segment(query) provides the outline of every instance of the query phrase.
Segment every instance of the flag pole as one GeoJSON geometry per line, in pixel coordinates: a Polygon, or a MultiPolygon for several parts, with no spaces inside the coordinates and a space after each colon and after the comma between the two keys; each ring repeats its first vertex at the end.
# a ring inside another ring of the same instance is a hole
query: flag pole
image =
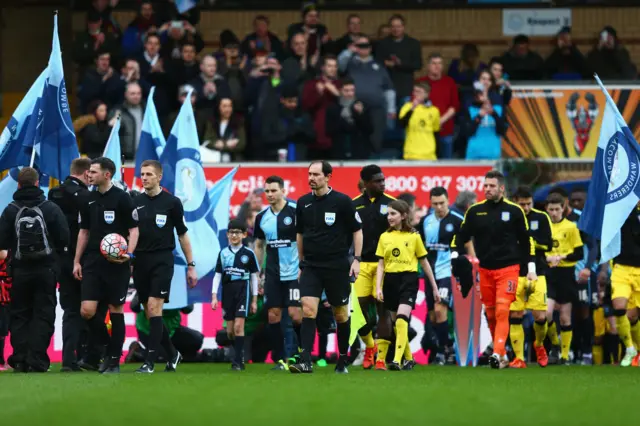
{"type": "Polygon", "coordinates": [[[36,145],[35,144],[32,148],[31,158],[30,163],[30,167],[34,168],[33,167],[35,162],[36,149],[36,145]]]}

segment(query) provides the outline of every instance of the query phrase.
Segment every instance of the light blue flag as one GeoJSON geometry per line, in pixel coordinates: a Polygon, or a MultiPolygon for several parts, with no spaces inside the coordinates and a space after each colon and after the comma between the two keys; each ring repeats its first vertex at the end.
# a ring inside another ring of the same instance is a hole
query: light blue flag
{"type": "Polygon", "coordinates": [[[7,174],[0,182],[0,212],[4,211],[4,210],[13,200],[13,196],[15,192],[18,188],[17,180],[18,178],[19,168],[16,167],[11,169],[7,174]]]}
{"type": "Polygon", "coordinates": [[[579,228],[594,238],[600,240],[601,252],[600,263],[606,263],[620,253],[621,236],[619,231],[640,199],[640,188],[638,184],[640,177],[640,147],[613,100],[596,74],[595,78],[606,97],[606,104],[602,122],[600,136],[586,204],[579,221],[579,228]]]}
{"type": "Polygon", "coordinates": [[[140,177],[140,170],[142,162],[146,160],[159,160],[166,144],[166,142],[158,117],[153,98],[156,87],[152,87],[148,97],[146,108],[143,119],[140,140],[136,153],[135,162],[134,176],[140,177]]]}
{"type": "Polygon", "coordinates": [[[206,232],[208,240],[197,234],[206,226],[202,223],[192,223],[188,220],[185,210],[185,217],[189,231],[189,235],[199,280],[196,288],[187,291],[186,275],[187,267],[185,258],[176,235],[176,251],[174,251],[174,273],[171,285],[171,299],[164,309],[179,309],[189,304],[210,302],[213,278],[215,274],[215,266],[220,249],[227,244],[226,232],[228,227],[231,195],[233,179],[238,169],[236,167],[219,180],[208,192],[211,208],[206,217],[206,223],[211,229],[206,232]],[[203,254],[207,259],[206,267],[200,268],[198,253],[203,254]]]}
{"type": "Polygon", "coordinates": [[[193,8],[197,5],[198,0],[176,0],[175,3],[176,3],[176,7],[179,13],[181,14],[186,12],[193,8]]]}
{"type": "Polygon", "coordinates": [[[24,97],[10,118],[0,137],[0,170],[6,170],[18,166],[26,166],[30,164],[31,148],[24,145],[29,145],[26,141],[30,121],[37,116],[39,110],[38,108],[48,73],[46,68],[36,80],[24,97]]]}
{"type": "Polygon", "coordinates": [[[116,171],[112,179],[114,182],[122,182],[123,179],[122,174],[122,160],[120,140],[119,131],[120,131],[121,117],[119,113],[118,113],[116,121],[111,131],[111,133],[104,150],[103,156],[110,159],[115,163],[116,171]]]}
{"type": "Polygon", "coordinates": [[[41,172],[59,180],[64,179],[68,174],[71,161],[80,156],[70,114],[70,108],[64,78],[60,44],[58,34],[58,18],[57,13],[54,17],[54,25],[52,49],[47,70],[47,77],[43,92],[39,110],[39,120],[32,120],[28,128],[33,129],[34,137],[26,140],[25,145],[35,147],[38,167],[41,172]]]}

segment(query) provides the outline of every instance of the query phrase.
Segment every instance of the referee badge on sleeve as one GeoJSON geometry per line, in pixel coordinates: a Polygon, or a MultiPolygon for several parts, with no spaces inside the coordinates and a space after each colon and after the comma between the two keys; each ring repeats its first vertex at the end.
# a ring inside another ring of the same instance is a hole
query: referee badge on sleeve
{"type": "Polygon", "coordinates": [[[332,226],[335,223],[336,215],[335,213],[327,212],[325,212],[325,218],[324,216],[325,222],[328,226],[332,226]]]}
{"type": "Polygon", "coordinates": [[[163,228],[165,226],[167,218],[167,215],[163,215],[157,214],[155,220],[156,224],[159,228],[163,228]]]}

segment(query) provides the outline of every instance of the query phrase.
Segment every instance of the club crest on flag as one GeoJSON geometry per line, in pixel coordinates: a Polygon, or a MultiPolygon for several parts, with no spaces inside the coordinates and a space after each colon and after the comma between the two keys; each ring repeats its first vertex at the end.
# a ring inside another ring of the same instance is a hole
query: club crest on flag
{"type": "Polygon", "coordinates": [[[157,214],[155,220],[156,225],[160,228],[162,228],[165,226],[167,218],[167,215],[165,215],[157,214]]]}
{"type": "Polygon", "coordinates": [[[325,222],[328,226],[332,226],[335,223],[336,215],[335,213],[327,212],[325,212],[325,216],[324,218],[325,222]]]}
{"type": "Polygon", "coordinates": [[[618,131],[609,139],[604,152],[603,161],[603,165],[608,182],[607,203],[614,202],[619,199],[624,197],[635,190],[638,182],[639,160],[637,153],[627,149],[627,143],[626,138],[622,133],[618,131]]]}
{"type": "Polygon", "coordinates": [[[114,222],[115,218],[115,211],[104,211],[104,217],[105,223],[110,224],[111,224],[114,222]]]}

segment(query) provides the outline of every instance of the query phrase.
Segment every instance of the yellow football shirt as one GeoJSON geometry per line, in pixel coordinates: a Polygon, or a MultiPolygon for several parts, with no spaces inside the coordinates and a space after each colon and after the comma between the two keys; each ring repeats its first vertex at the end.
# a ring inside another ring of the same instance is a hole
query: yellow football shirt
{"type": "Polygon", "coordinates": [[[419,260],[427,256],[427,251],[421,238],[417,232],[387,231],[380,236],[376,252],[376,256],[384,260],[384,269],[385,273],[417,272],[419,260]]]}
{"type": "MultiPolygon", "coordinates": [[[[418,105],[413,111],[406,128],[406,133],[403,158],[409,160],[437,160],[435,132],[440,131],[440,114],[438,109],[434,106],[418,105]]],[[[400,109],[399,119],[402,120],[412,109],[412,103],[408,102],[400,109]]]]}
{"type": "MultiPolygon", "coordinates": [[[[583,246],[579,230],[576,224],[565,218],[563,220],[557,223],[552,223],[552,229],[553,247],[549,254],[554,255],[568,255],[574,252],[576,248],[583,246]]],[[[558,266],[561,267],[572,267],[576,265],[578,261],[570,261],[562,260],[558,266]]]]}

